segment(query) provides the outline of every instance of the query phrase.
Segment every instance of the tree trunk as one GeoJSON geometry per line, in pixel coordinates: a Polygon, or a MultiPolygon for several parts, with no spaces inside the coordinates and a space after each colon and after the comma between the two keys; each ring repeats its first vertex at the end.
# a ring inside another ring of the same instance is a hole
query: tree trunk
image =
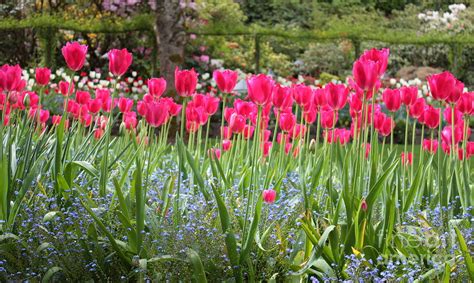
{"type": "Polygon", "coordinates": [[[186,35],[184,27],[184,17],[183,10],[180,6],[180,0],[156,0],[156,8],[157,18],[155,27],[156,33],[156,38],[158,49],[161,76],[165,78],[167,82],[167,89],[166,93],[169,95],[174,95],[174,75],[175,67],[184,63],[184,50],[186,39],[186,35]]]}

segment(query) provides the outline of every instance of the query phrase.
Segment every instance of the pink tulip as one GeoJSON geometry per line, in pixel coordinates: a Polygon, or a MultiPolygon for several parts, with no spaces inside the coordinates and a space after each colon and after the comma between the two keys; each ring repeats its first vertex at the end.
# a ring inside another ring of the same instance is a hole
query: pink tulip
{"type": "Polygon", "coordinates": [[[165,123],[167,121],[168,117],[168,104],[165,103],[161,101],[156,101],[158,102],[154,102],[147,104],[147,112],[145,118],[146,121],[153,127],[158,127],[165,123]]]}
{"type": "Polygon", "coordinates": [[[446,71],[439,74],[432,75],[427,77],[427,80],[430,88],[430,92],[433,98],[437,100],[444,101],[451,97],[453,92],[455,93],[457,92],[456,88],[457,80],[450,72],[446,71]]]}
{"type": "Polygon", "coordinates": [[[228,70],[215,70],[213,73],[213,77],[217,85],[221,92],[226,93],[228,94],[232,92],[237,82],[238,74],[236,71],[228,70]]]}
{"type": "Polygon", "coordinates": [[[366,61],[359,59],[354,63],[353,70],[353,76],[356,83],[358,87],[365,91],[372,90],[376,86],[378,79],[379,74],[378,73],[379,69],[379,65],[375,62],[370,60],[366,61]]]}
{"type": "Polygon", "coordinates": [[[438,127],[440,118],[440,109],[437,109],[433,107],[430,105],[428,105],[423,114],[423,121],[429,128],[433,129],[437,127],[438,127]]]}
{"type": "Polygon", "coordinates": [[[321,126],[325,129],[334,128],[338,118],[338,113],[331,110],[321,110],[321,126]]]}
{"type": "Polygon", "coordinates": [[[473,113],[474,109],[474,92],[466,92],[461,95],[459,100],[457,101],[456,108],[461,112],[466,115],[473,113]]]}
{"type": "Polygon", "coordinates": [[[230,127],[227,127],[225,126],[221,128],[221,134],[224,140],[225,139],[230,139],[232,135],[232,131],[230,127]]]}
{"type": "Polygon", "coordinates": [[[22,71],[21,67],[18,65],[12,66],[8,65],[4,65],[0,67],[0,90],[2,89],[8,91],[21,91],[24,87],[24,81],[21,80],[22,71]]]}
{"type": "Polygon", "coordinates": [[[147,81],[148,91],[150,95],[154,98],[158,98],[162,96],[162,95],[166,89],[167,83],[165,79],[161,78],[152,78],[147,81]]]}
{"type": "Polygon", "coordinates": [[[443,113],[444,119],[445,119],[447,123],[456,125],[460,122],[462,122],[463,115],[462,114],[458,109],[454,108],[454,117],[453,116],[452,108],[450,107],[446,107],[443,113]],[[454,120],[452,119],[454,118],[454,120]]]}
{"type": "Polygon", "coordinates": [[[374,48],[373,49],[367,50],[362,55],[359,60],[368,61],[372,61],[376,63],[378,76],[382,76],[383,74],[386,70],[388,64],[389,50],[388,48],[384,48],[379,50],[374,48]]]}
{"type": "Polygon", "coordinates": [[[230,140],[223,140],[222,145],[223,150],[226,151],[230,150],[232,144],[230,140]]]}
{"type": "Polygon", "coordinates": [[[90,113],[96,114],[97,113],[101,110],[102,102],[100,99],[90,99],[88,103],[88,108],[90,113]]]}
{"type": "Polygon", "coordinates": [[[367,160],[370,154],[371,149],[371,145],[369,144],[363,144],[364,147],[365,145],[365,157],[367,160]]]}
{"type": "Polygon", "coordinates": [[[298,84],[294,86],[293,87],[293,94],[295,102],[301,107],[301,108],[306,109],[309,107],[312,102],[312,97],[313,93],[311,88],[310,87],[303,84],[298,84]]]}
{"type": "Polygon", "coordinates": [[[240,115],[241,114],[233,113],[230,119],[229,126],[234,133],[242,133],[244,129],[246,124],[246,120],[244,116],[240,115]]]}
{"type": "Polygon", "coordinates": [[[360,113],[362,110],[362,102],[359,97],[355,94],[350,95],[348,101],[349,102],[350,112],[353,113],[360,113]]]}
{"type": "Polygon", "coordinates": [[[65,81],[60,81],[59,84],[59,89],[60,93],[64,96],[68,96],[72,94],[74,91],[74,85],[73,83],[70,87],[69,84],[69,83],[65,81]],[[72,89],[69,89],[70,88],[72,89]]]}
{"type": "Polygon", "coordinates": [[[195,71],[194,68],[190,70],[181,70],[180,71],[178,67],[176,67],[175,72],[175,87],[178,94],[179,95],[183,97],[188,97],[192,96],[195,92],[195,91],[197,84],[197,79],[198,75],[195,71]]]}
{"type": "Polygon", "coordinates": [[[266,141],[268,142],[264,142],[262,145],[263,156],[266,157],[269,155],[271,149],[273,144],[271,143],[273,142],[266,141]]]}
{"type": "Polygon", "coordinates": [[[131,111],[134,104],[134,101],[131,99],[129,99],[124,97],[120,97],[118,100],[118,105],[120,112],[125,113],[126,113],[131,111]]]}
{"type": "Polygon", "coordinates": [[[282,131],[287,132],[287,133],[292,131],[296,123],[296,117],[291,113],[282,113],[280,116],[279,123],[279,127],[280,127],[282,131]]]}
{"type": "MultiPolygon", "coordinates": [[[[453,144],[453,133],[452,126],[445,126],[442,131],[441,134],[441,138],[443,142],[450,146],[452,146],[453,144]]],[[[454,130],[454,145],[456,145],[462,140],[463,133],[461,127],[456,127],[455,125],[454,130]]]]}
{"type": "Polygon", "coordinates": [[[365,199],[362,199],[360,208],[361,208],[362,211],[365,212],[368,210],[368,205],[365,199]]]}
{"type": "Polygon", "coordinates": [[[393,118],[389,117],[385,117],[383,120],[382,124],[380,126],[379,131],[381,135],[386,137],[387,136],[391,134],[395,126],[395,122],[394,122],[393,118]]]}
{"type": "Polygon", "coordinates": [[[347,97],[349,92],[349,89],[343,84],[335,84],[331,82],[325,86],[326,94],[326,98],[328,107],[335,111],[342,109],[345,105],[347,101],[347,97]]]}
{"type": "Polygon", "coordinates": [[[221,157],[221,153],[220,149],[216,148],[211,148],[208,153],[209,157],[215,159],[213,158],[217,158],[219,160],[221,157]]]}
{"type": "Polygon", "coordinates": [[[471,156],[473,156],[474,154],[474,141],[470,142],[467,142],[466,147],[466,156],[468,160],[471,156]]]}
{"type": "Polygon", "coordinates": [[[293,104],[293,88],[291,87],[287,87],[279,85],[281,84],[276,84],[273,90],[273,94],[272,99],[273,106],[281,111],[283,109],[290,108],[293,104]]]}
{"type": "Polygon", "coordinates": [[[424,98],[417,98],[414,103],[410,104],[408,108],[409,115],[414,118],[418,118],[422,116],[425,109],[426,105],[424,98]]]}
{"type": "Polygon", "coordinates": [[[433,154],[437,151],[438,145],[438,141],[435,139],[424,139],[422,145],[422,149],[425,151],[427,151],[433,154]]]}
{"type": "Polygon", "coordinates": [[[401,101],[400,92],[398,89],[387,89],[389,88],[385,89],[382,96],[384,102],[386,106],[389,111],[394,112],[398,111],[401,105],[401,101]]]}
{"type": "Polygon", "coordinates": [[[125,112],[123,115],[123,121],[127,130],[135,129],[137,125],[138,121],[137,122],[136,112],[125,112]]]}
{"type": "Polygon", "coordinates": [[[236,99],[234,102],[234,108],[237,113],[243,116],[248,119],[249,118],[253,115],[251,114],[257,114],[258,108],[255,104],[251,102],[247,102],[239,99],[236,99]]]}
{"type": "Polygon", "coordinates": [[[251,101],[260,106],[263,106],[271,101],[274,84],[273,80],[265,74],[260,74],[258,75],[254,75],[247,79],[248,97],[251,101]]]}
{"type": "Polygon", "coordinates": [[[315,106],[319,109],[327,105],[327,100],[326,89],[321,88],[313,90],[313,102],[315,106]]]}
{"type": "Polygon", "coordinates": [[[418,88],[414,86],[410,87],[403,87],[400,89],[401,99],[402,103],[406,106],[410,106],[416,102],[418,95],[418,88]]]}
{"type": "Polygon", "coordinates": [[[50,79],[51,71],[49,68],[36,68],[35,72],[35,76],[36,82],[38,85],[45,86],[49,83],[50,79]]]}
{"type": "Polygon", "coordinates": [[[262,197],[264,201],[265,202],[270,204],[274,202],[275,202],[276,196],[276,191],[275,191],[272,189],[267,189],[269,190],[264,190],[262,193],[262,197]]]}
{"type": "Polygon", "coordinates": [[[77,91],[76,94],[76,102],[81,105],[88,104],[89,101],[91,97],[89,92],[87,91],[77,91]]]}
{"type": "Polygon", "coordinates": [[[317,113],[314,107],[310,107],[310,108],[306,110],[303,114],[305,121],[308,124],[312,124],[314,123],[316,119],[317,113]]]}
{"type": "Polygon", "coordinates": [[[175,117],[181,112],[182,106],[174,101],[172,98],[166,97],[168,98],[161,98],[161,99],[164,103],[168,104],[168,108],[169,114],[170,116],[175,117]]]}
{"type": "Polygon", "coordinates": [[[243,132],[244,139],[250,139],[253,135],[255,127],[250,125],[245,125],[243,132]]]}
{"type": "Polygon", "coordinates": [[[413,156],[411,152],[402,152],[401,155],[401,163],[406,166],[414,164],[413,163],[413,156]]]}
{"type": "Polygon", "coordinates": [[[109,64],[109,71],[114,75],[118,77],[123,76],[130,66],[132,62],[133,58],[132,54],[129,52],[125,48],[120,50],[118,49],[113,49],[108,52],[109,64]]]}
{"type": "Polygon", "coordinates": [[[76,42],[69,42],[63,47],[62,48],[62,54],[66,62],[66,63],[71,70],[76,71],[80,70],[83,66],[85,61],[88,48],[88,46],[86,45],[81,45],[80,43],[76,42]]]}

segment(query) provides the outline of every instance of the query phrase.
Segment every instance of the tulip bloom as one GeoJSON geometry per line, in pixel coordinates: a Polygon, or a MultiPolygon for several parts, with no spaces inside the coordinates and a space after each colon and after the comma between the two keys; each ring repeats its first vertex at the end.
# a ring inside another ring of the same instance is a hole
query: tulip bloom
{"type": "Polygon", "coordinates": [[[148,91],[151,96],[156,99],[160,97],[164,92],[166,89],[167,83],[165,79],[161,78],[152,78],[147,81],[148,91]]]}
{"type": "Polygon", "coordinates": [[[406,166],[414,164],[413,163],[413,156],[411,152],[402,152],[401,155],[401,163],[406,166]]]}
{"type": "Polygon", "coordinates": [[[183,97],[188,97],[192,96],[195,92],[195,91],[197,84],[197,79],[198,75],[195,71],[194,68],[190,70],[181,70],[180,71],[178,67],[176,67],[175,72],[175,87],[178,94],[179,95],[183,97]]]}
{"type": "Polygon", "coordinates": [[[127,130],[135,129],[137,125],[138,122],[136,116],[136,112],[125,112],[123,116],[123,121],[127,130]]]}
{"type": "Polygon", "coordinates": [[[406,106],[410,106],[416,102],[418,95],[418,88],[414,86],[410,87],[403,87],[400,89],[401,99],[402,103],[406,106]]]}
{"type": "Polygon", "coordinates": [[[342,109],[345,105],[347,101],[347,97],[349,92],[349,89],[343,84],[335,84],[331,82],[331,83],[327,84],[325,88],[327,105],[329,108],[335,111],[342,109]]]}
{"type": "Polygon", "coordinates": [[[72,83],[70,87],[70,83],[69,83],[65,81],[60,81],[58,87],[59,85],[59,91],[63,96],[67,96],[71,95],[74,91],[74,84],[72,83]],[[72,89],[69,89],[70,88],[72,89]]]}
{"type": "Polygon", "coordinates": [[[379,128],[379,131],[381,135],[386,137],[387,136],[391,134],[393,129],[395,128],[395,123],[391,117],[385,117],[382,122],[382,123],[379,128]]]}
{"type": "Polygon", "coordinates": [[[410,104],[408,108],[409,115],[414,118],[418,118],[422,116],[425,109],[426,105],[424,98],[417,98],[414,103],[410,104]]]}
{"type": "Polygon", "coordinates": [[[213,77],[217,85],[221,92],[228,94],[232,92],[237,82],[238,74],[236,71],[228,70],[215,70],[213,73],[213,77]]]}
{"type": "Polygon", "coordinates": [[[466,115],[473,113],[474,109],[474,92],[466,92],[461,95],[459,100],[457,102],[456,106],[459,111],[466,115]]]}
{"type": "Polygon", "coordinates": [[[209,148],[208,154],[210,158],[217,158],[219,160],[221,157],[221,150],[217,148],[211,148],[210,150],[209,148]]]}
{"type": "Polygon", "coordinates": [[[124,97],[120,97],[118,101],[118,105],[120,112],[125,113],[130,112],[133,106],[134,102],[132,99],[129,99],[124,97]]]}
{"type": "Polygon", "coordinates": [[[158,102],[154,102],[147,104],[147,112],[145,118],[146,121],[153,127],[158,127],[165,123],[167,121],[168,117],[168,104],[165,103],[161,101],[156,101],[158,102]]]}
{"type": "Polygon", "coordinates": [[[50,79],[51,71],[49,68],[36,68],[35,72],[35,76],[36,82],[38,85],[45,86],[49,83],[50,79]]]}
{"type": "Polygon", "coordinates": [[[123,76],[132,63],[133,57],[131,53],[126,50],[125,48],[120,50],[118,49],[114,49],[110,50],[108,54],[109,62],[109,71],[114,75],[118,77],[123,76]]]}
{"type": "Polygon", "coordinates": [[[226,151],[230,150],[232,144],[231,141],[226,139],[227,140],[223,140],[222,143],[222,147],[224,151],[226,151]]]}
{"type": "Polygon", "coordinates": [[[254,126],[249,125],[245,125],[243,132],[244,139],[250,139],[253,135],[255,128],[254,126]]]}
{"type": "Polygon", "coordinates": [[[362,110],[362,102],[359,97],[355,94],[350,95],[348,101],[349,102],[350,112],[353,113],[360,113],[362,110]]]}
{"type": "Polygon", "coordinates": [[[276,191],[275,191],[272,189],[267,189],[269,190],[264,190],[262,193],[262,197],[264,201],[265,202],[270,204],[274,202],[275,202],[276,196],[276,191]]]}
{"type": "Polygon", "coordinates": [[[427,151],[433,154],[437,151],[438,145],[438,141],[435,139],[424,139],[422,145],[422,149],[425,151],[427,151]]]}
{"type": "Polygon", "coordinates": [[[327,104],[327,99],[326,90],[322,88],[318,89],[313,90],[313,102],[315,106],[319,109],[326,106],[327,104]]]}
{"type": "Polygon", "coordinates": [[[337,122],[338,116],[337,112],[335,112],[331,110],[321,110],[321,126],[326,129],[333,128],[337,122]]]}
{"type": "Polygon", "coordinates": [[[272,79],[268,76],[264,74],[260,74],[258,75],[254,75],[247,79],[248,97],[251,101],[260,106],[266,105],[271,100],[273,91],[274,83],[272,79]]]}
{"type": "Polygon", "coordinates": [[[77,91],[76,94],[76,102],[81,105],[88,104],[88,103],[90,99],[90,93],[87,91],[77,91]]]}
{"type": "Polygon", "coordinates": [[[400,91],[397,89],[388,89],[388,88],[384,90],[382,97],[384,102],[386,106],[389,111],[394,112],[398,111],[401,105],[401,100],[400,91]]]}
{"type": "Polygon", "coordinates": [[[442,131],[441,134],[441,138],[443,143],[447,144],[448,146],[452,146],[454,140],[454,145],[457,145],[462,139],[463,134],[462,131],[461,127],[454,127],[454,131],[452,130],[452,126],[445,126],[442,131]],[[453,136],[453,131],[454,133],[454,139],[453,136]]]}
{"type": "Polygon", "coordinates": [[[296,117],[291,113],[282,113],[280,116],[279,123],[279,127],[280,127],[282,131],[287,132],[287,133],[292,131],[296,123],[296,117]]]}
{"type": "Polygon", "coordinates": [[[89,112],[94,114],[98,113],[101,109],[102,105],[102,101],[99,99],[90,99],[88,102],[88,106],[89,112]]]}
{"type": "Polygon", "coordinates": [[[359,60],[370,61],[372,61],[376,63],[378,76],[382,76],[383,74],[386,70],[388,64],[389,50],[388,48],[384,48],[379,50],[374,48],[373,49],[367,50],[363,53],[359,60]]]}
{"type": "Polygon", "coordinates": [[[456,78],[449,72],[445,70],[445,72],[438,74],[432,75],[427,77],[427,79],[432,97],[437,100],[444,101],[449,99],[450,101],[455,99],[457,95],[458,89],[460,86],[456,78]]]}
{"type": "Polygon", "coordinates": [[[82,45],[77,42],[68,42],[62,49],[62,54],[69,68],[74,71],[78,71],[79,70],[83,67],[85,60],[88,48],[88,46],[86,45],[82,45]]]}
{"type": "Polygon", "coordinates": [[[244,116],[243,116],[239,114],[235,113],[231,115],[230,119],[229,126],[234,133],[242,133],[242,132],[244,129],[246,124],[246,120],[244,116]]]}
{"type": "Polygon", "coordinates": [[[313,93],[311,88],[310,87],[303,84],[298,84],[293,87],[293,94],[295,102],[303,109],[307,109],[310,105],[312,101],[312,97],[313,93]]]}
{"type": "Polygon", "coordinates": [[[24,88],[24,81],[21,80],[22,71],[21,67],[18,65],[12,66],[8,65],[4,65],[0,67],[0,89],[2,89],[8,91],[21,91],[22,88],[24,88]]]}
{"type": "Polygon", "coordinates": [[[430,105],[428,106],[427,106],[423,114],[423,121],[429,128],[433,129],[437,127],[438,127],[440,118],[440,109],[436,109],[430,105]]]}
{"type": "Polygon", "coordinates": [[[376,62],[369,60],[367,61],[359,59],[354,63],[353,68],[353,76],[356,83],[362,90],[367,91],[374,89],[377,83],[379,74],[378,75],[379,70],[379,66],[376,62]]]}
{"type": "Polygon", "coordinates": [[[294,91],[292,87],[287,87],[279,85],[281,84],[276,84],[273,90],[272,102],[274,107],[277,109],[281,110],[289,108],[293,105],[293,91],[294,91]]]}
{"type": "Polygon", "coordinates": [[[462,122],[462,111],[461,113],[458,109],[454,108],[454,118],[453,115],[453,108],[449,107],[448,107],[444,110],[443,114],[444,118],[445,119],[447,123],[456,125],[460,122],[462,122]]]}

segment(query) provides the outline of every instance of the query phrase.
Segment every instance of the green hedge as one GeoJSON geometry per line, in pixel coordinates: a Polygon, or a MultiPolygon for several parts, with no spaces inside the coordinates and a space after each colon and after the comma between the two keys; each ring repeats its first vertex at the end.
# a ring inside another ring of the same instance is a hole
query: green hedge
{"type": "MultiPolygon", "coordinates": [[[[251,26],[236,26],[230,27],[210,26],[206,26],[196,29],[190,29],[187,33],[192,33],[211,36],[222,36],[243,35],[258,36],[262,37],[269,36],[274,36],[295,39],[334,40],[344,38],[361,41],[377,41],[395,44],[474,44],[474,34],[468,34],[452,35],[445,33],[434,32],[426,34],[418,34],[417,31],[411,30],[388,29],[378,27],[366,26],[362,23],[349,26],[343,24],[328,30],[309,30],[295,29],[273,28],[264,27],[255,25],[251,26]]],[[[106,17],[98,19],[66,19],[60,16],[40,15],[18,20],[10,18],[0,19],[0,30],[31,28],[36,29],[50,28],[92,33],[121,33],[133,31],[141,31],[154,32],[154,14],[141,14],[128,19],[124,19],[116,17],[106,17]]]]}

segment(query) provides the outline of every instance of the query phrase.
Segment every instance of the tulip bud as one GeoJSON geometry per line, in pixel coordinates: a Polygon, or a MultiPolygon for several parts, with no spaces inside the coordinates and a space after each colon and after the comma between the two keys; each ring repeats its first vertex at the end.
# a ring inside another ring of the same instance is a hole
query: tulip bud
{"type": "Polygon", "coordinates": [[[12,92],[9,96],[8,99],[10,104],[16,104],[18,101],[18,94],[16,92],[12,92]]]}
{"type": "Polygon", "coordinates": [[[365,212],[367,211],[368,207],[367,203],[365,199],[362,199],[361,204],[361,210],[365,212]]]}
{"type": "Polygon", "coordinates": [[[125,122],[123,122],[120,124],[119,131],[119,136],[125,136],[126,131],[126,127],[125,122]]]}
{"type": "Polygon", "coordinates": [[[30,96],[28,92],[27,95],[26,93],[23,99],[23,104],[27,109],[30,106],[31,102],[30,96]]]}
{"type": "Polygon", "coordinates": [[[276,191],[275,191],[272,189],[267,189],[269,190],[264,190],[262,193],[262,197],[264,201],[264,202],[269,203],[273,203],[275,201],[276,197],[276,191]]]}

